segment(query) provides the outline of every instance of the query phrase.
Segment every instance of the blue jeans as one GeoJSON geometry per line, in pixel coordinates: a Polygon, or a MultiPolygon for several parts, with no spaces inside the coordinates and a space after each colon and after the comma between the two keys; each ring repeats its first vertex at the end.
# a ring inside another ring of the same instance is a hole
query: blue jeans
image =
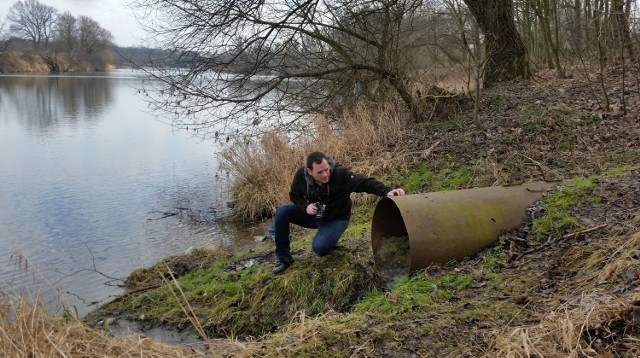
{"type": "Polygon", "coordinates": [[[275,230],[276,255],[281,262],[291,262],[292,258],[290,252],[290,229],[289,224],[295,224],[307,228],[316,228],[318,229],[312,241],[312,250],[319,256],[325,256],[332,252],[340,238],[349,225],[349,220],[332,220],[317,222],[314,216],[308,214],[302,211],[295,204],[287,204],[276,209],[274,222],[275,230]]]}

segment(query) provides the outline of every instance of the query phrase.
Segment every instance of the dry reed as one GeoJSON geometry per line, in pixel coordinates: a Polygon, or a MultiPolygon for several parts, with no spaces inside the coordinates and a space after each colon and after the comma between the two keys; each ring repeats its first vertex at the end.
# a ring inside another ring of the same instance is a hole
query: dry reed
{"type": "Polygon", "coordinates": [[[297,168],[303,165],[307,154],[313,151],[322,151],[332,156],[341,164],[349,167],[355,172],[365,175],[378,175],[386,173],[406,161],[408,156],[414,156],[424,154],[415,151],[411,137],[412,129],[401,112],[391,106],[383,106],[373,109],[360,106],[350,112],[346,112],[338,125],[332,125],[326,117],[318,116],[301,135],[294,140],[285,134],[272,132],[266,133],[258,140],[237,142],[227,148],[221,155],[221,168],[232,174],[229,187],[236,212],[245,219],[254,220],[271,215],[277,206],[289,202],[288,194],[293,176],[297,168]]]}
{"type": "Polygon", "coordinates": [[[42,300],[29,301],[24,295],[18,295],[2,292],[3,303],[0,309],[0,351],[6,357],[32,357],[36,358],[45,357],[189,357],[204,356],[201,352],[188,348],[168,345],[151,338],[140,335],[132,335],[125,337],[112,337],[105,334],[98,333],[76,318],[71,316],[49,316],[42,300]]]}

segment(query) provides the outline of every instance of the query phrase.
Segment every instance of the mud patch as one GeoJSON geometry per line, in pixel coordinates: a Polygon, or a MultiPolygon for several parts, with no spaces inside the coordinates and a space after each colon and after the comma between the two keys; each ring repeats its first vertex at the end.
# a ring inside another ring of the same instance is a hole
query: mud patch
{"type": "Polygon", "coordinates": [[[138,335],[152,337],[162,342],[170,344],[188,347],[199,350],[205,350],[205,343],[196,333],[188,329],[180,330],[172,326],[165,326],[157,325],[149,321],[136,321],[115,317],[107,317],[97,322],[94,328],[99,332],[116,337],[120,337],[124,338],[133,334],[138,335]]]}

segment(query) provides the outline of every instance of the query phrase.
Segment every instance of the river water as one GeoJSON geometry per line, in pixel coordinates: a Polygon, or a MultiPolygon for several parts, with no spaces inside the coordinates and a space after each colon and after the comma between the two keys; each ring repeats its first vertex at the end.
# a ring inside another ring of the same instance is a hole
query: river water
{"type": "Polygon", "coordinates": [[[34,75],[0,76],[0,292],[24,292],[33,297],[42,296],[52,313],[61,311],[60,298],[83,315],[122,292],[121,282],[133,269],[149,266],[166,256],[183,253],[191,247],[215,247],[229,243],[238,233],[236,228],[222,224],[218,219],[226,214],[226,198],[217,174],[216,144],[193,137],[183,130],[175,130],[155,119],[138,92],[140,81],[129,69],[109,73],[84,75],[34,75]]]}

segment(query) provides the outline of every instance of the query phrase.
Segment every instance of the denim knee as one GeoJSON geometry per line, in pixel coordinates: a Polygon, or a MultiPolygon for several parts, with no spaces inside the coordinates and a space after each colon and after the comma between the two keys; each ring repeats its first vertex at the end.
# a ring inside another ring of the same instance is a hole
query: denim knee
{"type": "Polygon", "coordinates": [[[335,244],[331,243],[314,241],[312,244],[312,249],[315,254],[320,257],[325,256],[331,253],[335,248],[335,244]]]}

